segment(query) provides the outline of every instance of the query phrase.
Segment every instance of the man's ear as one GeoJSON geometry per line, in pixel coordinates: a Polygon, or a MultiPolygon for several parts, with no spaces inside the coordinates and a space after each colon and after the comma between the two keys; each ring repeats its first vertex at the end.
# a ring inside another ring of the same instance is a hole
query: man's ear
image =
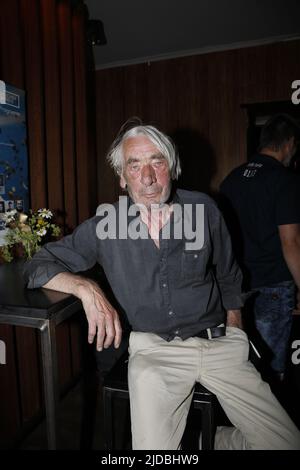
{"type": "Polygon", "coordinates": [[[125,190],[127,187],[127,185],[125,179],[123,175],[121,175],[120,178],[120,187],[125,190]]]}
{"type": "Polygon", "coordinates": [[[290,156],[291,155],[293,155],[294,151],[294,141],[295,141],[294,137],[291,137],[290,139],[285,142],[284,148],[284,152],[290,156]]]}
{"type": "Polygon", "coordinates": [[[294,135],[292,138],[291,136],[290,143],[291,147],[294,149],[296,144],[294,135]]]}

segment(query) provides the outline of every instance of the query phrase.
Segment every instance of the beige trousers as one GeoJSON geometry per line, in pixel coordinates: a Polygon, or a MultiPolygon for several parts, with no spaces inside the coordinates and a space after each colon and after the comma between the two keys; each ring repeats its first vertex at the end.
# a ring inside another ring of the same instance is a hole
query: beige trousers
{"type": "Polygon", "coordinates": [[[264,382],[255,368],[248,360],[249,345],[246,333],[237,328],[227,327],[226,336],[210,340],[194,337],[183,341],[177,337],[169,343],[155,334],[136,332],[131,333],[129,345],[129,368],[128,372],[132,429],[133,449],[164,450],[179,450],[193,393],[195,382],[199,382],[216,395],[221,405],[234,427],[219,429],[215,439],[215,449],[300,449],[300,433],[272,393],[268,384],[264,382]]]}

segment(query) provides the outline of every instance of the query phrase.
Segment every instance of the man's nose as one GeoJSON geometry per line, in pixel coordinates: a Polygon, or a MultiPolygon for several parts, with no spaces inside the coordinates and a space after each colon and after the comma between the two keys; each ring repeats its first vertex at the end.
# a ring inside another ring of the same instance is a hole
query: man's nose
{"type": "Polygon", "coordinates": [[[146,164],[148,165],[143,166],[141,173],[141,181],[144,185],[149,186],[154,183],[156,183],[156,176],[154,168],[150,164],[146,164]]]}

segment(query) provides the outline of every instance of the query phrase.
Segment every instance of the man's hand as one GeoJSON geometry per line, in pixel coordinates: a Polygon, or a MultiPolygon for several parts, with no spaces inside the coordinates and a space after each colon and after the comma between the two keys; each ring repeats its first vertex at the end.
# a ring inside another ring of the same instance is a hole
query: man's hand
{"type": "Polygon", "coordinates": [[[236,327],[242,329],[243,329],[241,313],[241,310],[228,310],[227,313],[227,319],[226,326],[231,327],[236,327]]]}
{"type": "Polygon", "coordinates": [[[122,334],[122,330],[118,314],[106,298],[99,286],[94,281],[88,280],[78,288],[78,296],[81,300],[87,317],[88,325],[88,342],[92,343],[96,335],[97,335],[96,347],[99,352],[104,348],[108,348],[113,342],[116,349],[120,345],[122,334]]]}
{"type": "Polygon", "coordinates": [[[93,342],[96,334],[97,340],[96,344],[97,350],[101,351],[103,347],[108,348],[114,341],[114,345],[117,349],[121,343],[122,331],[118,315],[116,311],[111,305],[100,288],[97,283],[89,279],[67,272],[62,272],[55,276],[42,287],[55,290],[62,292],[69,293],[81,299],[87,318],[89,327],[88,336],[89,343],[93,342]]]}

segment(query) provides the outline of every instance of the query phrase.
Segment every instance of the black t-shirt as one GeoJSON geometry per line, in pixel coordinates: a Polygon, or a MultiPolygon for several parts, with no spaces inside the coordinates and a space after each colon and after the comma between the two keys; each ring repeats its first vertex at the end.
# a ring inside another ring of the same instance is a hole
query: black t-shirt
{"type": "Polygon", "coordinates": [[[280,282],[293,279],[284,259],[282,251],[278,228],[279,225],[300,223],[300,181],[299,176],[293,173],[274,158],[258,153],[251,161],[233,170],[226,178],[221,185],[221,199],[226,219],[232,235],[234,250],[241,265],[244,269],[248,287],[268,286],[280,282]]]}

